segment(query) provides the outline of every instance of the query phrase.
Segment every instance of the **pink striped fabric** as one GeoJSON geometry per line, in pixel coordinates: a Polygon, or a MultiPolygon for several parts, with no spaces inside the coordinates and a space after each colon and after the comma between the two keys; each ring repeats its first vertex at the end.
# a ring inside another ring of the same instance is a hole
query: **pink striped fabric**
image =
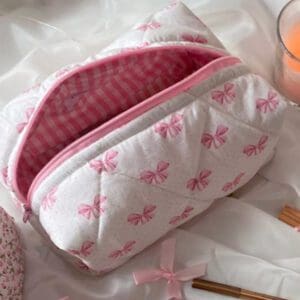
{"type": "Polygon", "coordinates": [[[171,51],[167,49],[159,49],[139,54],[125,56],[74,74],[63,81],[48,97],[41,111],[36,117],[35,124],[32,128],[24,147],[20,158],[17,170],[18,186],[25,198],[32,181],[38,173],[55,155],[72,142],[115,116],[163,90],[188,76],[209,62],[217,58],[217,54],[209,54],[204,51],[177,48],[171,51]]]}

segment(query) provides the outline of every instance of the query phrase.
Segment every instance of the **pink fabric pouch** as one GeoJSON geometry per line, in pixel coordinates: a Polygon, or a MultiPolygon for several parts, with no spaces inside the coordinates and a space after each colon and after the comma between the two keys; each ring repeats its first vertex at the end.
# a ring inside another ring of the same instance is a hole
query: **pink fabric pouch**
{"type": "Polygon", "coordinates": [[[13,218],[8,215],[4,210],[4,209],[0,207],[0,300],[18,300],[22,299],[23,290],[24,272],[24,268],[23,253],[18,233],[13,218]]]}
{"type": "Polygon", "coordinates": [[[262,78],[250,72],[239,59],[230,55],[206,26],[181,3],[174,3],[137,26],[103,51],[84,62],[63,68],[7,105],[2,111],[0,121],[1,143],[0,162],[2,169],[2,180],[24,206],[24,220],[29,219],[33,226],[68,260],[83,270],[96,274],[101,274],[118,266],[175,227],[183,223],[204,210],[216,199],[228,195],[252,178],[261,166],[270,159],[276,145],[285,107],[285,103],[277,92],[262,78]]]}

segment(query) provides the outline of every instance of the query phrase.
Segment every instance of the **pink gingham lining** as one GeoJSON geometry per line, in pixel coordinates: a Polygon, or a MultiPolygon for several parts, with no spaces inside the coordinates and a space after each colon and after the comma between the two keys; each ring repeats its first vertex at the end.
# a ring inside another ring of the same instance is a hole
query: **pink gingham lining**
{"type": "MultiPolygon", "coordinates": [[[[101,60],[76,69],[62,76],[44,97],[39,108],[35,111],[27,127],[23,141],[18,151],[14,168],[13,184],[19,198],[26,204],[31,196],[27,194],[31,184],[36,176],[47,163],[64,148],[69,145],[78,152],[77,143],[70,145],[74,140],[81,143],[79,148],[85,147],[96,139],[147,110],[179,93],[192,85],[194,81],[201,81],[227,64],[234,64],[238,60],[231,57],[223,57],[229,61],[218,60],[213,63],[207,64],[225,55],[224,53],[213,50],[190,46],[164,46],[157,48],[149,48],[134,50],[101,60]],[[83,141],[78,139],[88,133],[83,141]],[[94,129],[97,134],[92,134],[94,129]]],[[[63,160],[74,152],[68,147],[68,152],[64,151],[63,160]]],[[[61,159],[56,159],[48,166],[52,169],[61,159]]],[[[47,176],[44,171],[42,177],[47,176]]]]}

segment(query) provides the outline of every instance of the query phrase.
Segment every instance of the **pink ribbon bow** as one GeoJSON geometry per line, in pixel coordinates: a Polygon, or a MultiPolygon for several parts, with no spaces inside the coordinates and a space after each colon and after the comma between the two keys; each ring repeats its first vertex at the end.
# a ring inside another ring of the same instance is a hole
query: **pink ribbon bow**
{"type": "Polygon", "coordinates": [[[149,282],[153,282],[162,279],[167,279],[167,286],[168,300],[174,299],[175,300],[179,300],[183,299],[182,297],[181,286],[180,282],[190,280],[196,277],[200,277],[205,275],[207,263],[204,263],[186,268],[176,272],[173,271],[175,254],[175,244],[176,240],[173,238],[167,240],[162,243],[162,249],[160,263],[160,268],[156,269],[141,270],[133,273],[134,280],[136,285],[143,284],[149,282]]]}

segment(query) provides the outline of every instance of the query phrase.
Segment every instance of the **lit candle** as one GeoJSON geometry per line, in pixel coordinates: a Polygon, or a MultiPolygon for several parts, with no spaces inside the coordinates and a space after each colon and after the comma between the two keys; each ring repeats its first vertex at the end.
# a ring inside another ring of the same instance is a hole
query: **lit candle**
{"type": "Polygon", "coordinates": [[[299,72],[300,72],[300,21],[299,19],[299,24],[294,25],[287,33],[285,38],[284,36],[284,42],[287,48],[292,55],[294,55],[294,59],[293,57],[286,55],[286,62],[289,67],[293,70],[299,72]],[[295,58],[299,58],[298,62],[295,58]]]}
{"type": "Polygon", "coordinates": [[[275,69],[275,78],[279,88],[283,94],[287,96],[291,100],[300,104],[300,0],[292,0],[283,9],[278,18],[278,25],[279,43],[282,43],[278,48],[278,53],[277,60],[274,67],[275,69]]]}

